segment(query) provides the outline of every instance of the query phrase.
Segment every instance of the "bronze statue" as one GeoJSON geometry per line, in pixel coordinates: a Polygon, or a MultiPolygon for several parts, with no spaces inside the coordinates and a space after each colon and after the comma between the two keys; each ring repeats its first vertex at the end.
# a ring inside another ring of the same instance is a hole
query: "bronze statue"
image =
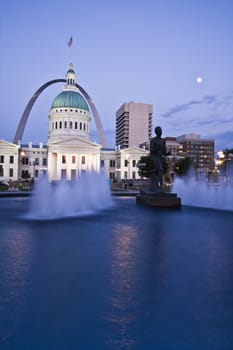
{"type": "Polygon", "coordinates": [[[162,156],[168,155],[170,153],[167,153],[166,148],[166,144],[165,139],[161,138],[162,133],[162,129],[159,125],[155,128],[155,132],[156,136],[151,139],[150,144],[150,151],[152,158],[154,166],[154,171],[153,169],[152,177],[153,189],[156,191],[163,191],[163,171],[162,156]]]}

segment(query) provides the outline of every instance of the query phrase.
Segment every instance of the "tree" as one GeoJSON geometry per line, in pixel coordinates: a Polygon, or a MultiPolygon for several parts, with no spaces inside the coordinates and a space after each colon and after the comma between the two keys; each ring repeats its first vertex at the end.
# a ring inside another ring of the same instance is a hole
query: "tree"
{"type": "Polygon", "coordinates": [[[179,176],[186,176],[188,173],[193,162],[192,161],[190,157],[185,157],[175,162],[174,167],[173,169],[175,174],[179,176]]]}
{"type": "MultiPolygon", "coordinates": [[[[149,156],[142,156],[138,164],[139,171],[139,175],[142,177],[146,177],[148,178],[150,177],[153,170],[154,170],[154,166],[153,161],[151,155],[147,155],[149,156]]],[[[165,175],[168,171],[168,164],[165,157],[162,158],[163,168],[163,172],[165,175]]]]}

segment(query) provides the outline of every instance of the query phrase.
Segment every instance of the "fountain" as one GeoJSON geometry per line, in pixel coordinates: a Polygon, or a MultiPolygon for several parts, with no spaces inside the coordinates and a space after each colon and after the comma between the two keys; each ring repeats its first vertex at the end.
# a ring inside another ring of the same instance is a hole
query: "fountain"
{"type": "Polygon", "coordinates": [[[189,206],[207,208],[223,210],[233,210],[233,186],[232,182],[224,183],[210,183],[203,181],[198,181],[193,177],[189,177],[186,179],[176,178],[173,186],[173,190],[179,193],[182,198],[182,203],[189,206]]]}
{"type": "Polygon", "coordinates": [[[33,192],[30,204],[30,209],[25,218],[39,220],[46,220],[69,217],[74,217],[94,214],[99,211],[111,208],[113,204],[109,184],[104,173],[102,172],[98,173],[91,172],[81,175],[76,181],[62,181],[55,183],[49,182],[46,176],[42,176],[38,181],[33,192]]]}

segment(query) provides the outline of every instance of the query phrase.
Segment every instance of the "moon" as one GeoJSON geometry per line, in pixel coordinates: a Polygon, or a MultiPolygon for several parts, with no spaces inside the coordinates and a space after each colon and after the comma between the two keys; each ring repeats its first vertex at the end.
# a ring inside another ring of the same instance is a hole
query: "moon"
{"type": "Polygon", "coordinates": [[[196,78],[196,82],[200,84],[201,83],[203,82],[203,78],[200,76],[196,78]]]}

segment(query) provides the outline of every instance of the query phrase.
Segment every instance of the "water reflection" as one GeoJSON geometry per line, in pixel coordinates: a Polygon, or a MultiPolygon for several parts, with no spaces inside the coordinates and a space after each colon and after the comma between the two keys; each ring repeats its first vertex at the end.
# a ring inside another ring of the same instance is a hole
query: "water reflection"
{"type": "Polygon", "coordinates": [[[3,340],[7,343],[11,337],[14,337],[17,330],[16,325],[21,321],[24,310],[25,303],[27,302],[31,291],[29,278],[29,274],[31,263],[31,246],[30,237],[25,227],[16,227],[12,228],[11,224],[9,227],[5,228],[0,238],[0,261],[2,260],[3,264],[0,263],[0,273],[1,277],[0,286],[0,306],[2,315],[4,315],[5,319],[4,325],[0,319],[0,326],[3,340]]]}
{"type": "Polygon", "coordinates": [[[140,309],[140,302],[141,302],[137,296],[140,285],[140,281],[138,273],[138,263],[137,254],[139,253],[138,240],[137,238],[138,232],[136,227],[132,225],[122,224],[118,223],[116,226],[114,232],[114,238],[112,255],[111,278],[111,286],[112,290],[107,299],[109,313],[105,315],[106,319],[115,330],[113,334],[117,335],[116,339],[111,339],[110,343],[120,348],[127,348],[135,344],[136,339],[130,336],[131,331],[137,317],[138,310],[140,309]]]}

